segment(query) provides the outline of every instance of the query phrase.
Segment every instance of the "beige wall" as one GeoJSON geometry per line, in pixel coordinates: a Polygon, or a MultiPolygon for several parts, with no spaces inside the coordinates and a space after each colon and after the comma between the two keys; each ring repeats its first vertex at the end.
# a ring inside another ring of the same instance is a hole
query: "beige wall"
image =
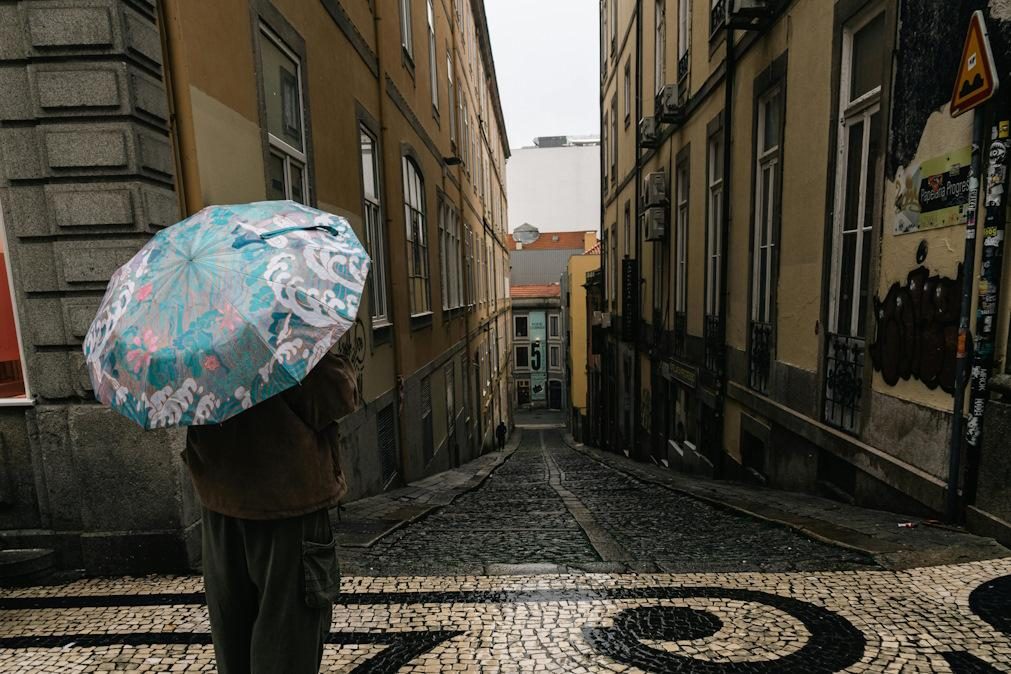
{"type": "Polygon", "coordinates": [[[569,313],[568,317],[569,341],[567,349],[571,365],[571,382],[569,390],[569,408],[577,408],[585,414],[587,406],[587,346],[589,321],[586,310],[586,290],[584,286],[587,272],[600,268],[601,255],[577,255],[570,257],[568,265],[569,313]]]}

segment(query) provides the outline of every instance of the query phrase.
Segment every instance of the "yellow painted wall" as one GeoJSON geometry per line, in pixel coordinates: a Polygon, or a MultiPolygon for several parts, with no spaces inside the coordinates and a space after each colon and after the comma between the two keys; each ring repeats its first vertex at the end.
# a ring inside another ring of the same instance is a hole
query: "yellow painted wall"
{"type": "Polygon", "coordinates": [[[589,322],[586,311],[586,290],[584,286],[587,272],[600,268],[601,255],[576,255],[569,258],[568,269],[569,307],[568,322],[569,335],[568,354],[571,365],[571,382],[569,390],[569,408],[577,408],[584,414],[587,407],[587,346],[589,322]]]}

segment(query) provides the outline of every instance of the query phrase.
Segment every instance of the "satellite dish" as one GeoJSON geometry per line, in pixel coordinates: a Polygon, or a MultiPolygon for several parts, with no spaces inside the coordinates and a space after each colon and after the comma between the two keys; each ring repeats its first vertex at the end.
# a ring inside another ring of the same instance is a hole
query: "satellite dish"
{"type": "Polygon", "coordinates": [[[512,235],[514,240],[519,243],[525,245],[533,243],[540,237],[540,233],[538,229],[529,223],[525,223],[514,230],[512,235]]]}

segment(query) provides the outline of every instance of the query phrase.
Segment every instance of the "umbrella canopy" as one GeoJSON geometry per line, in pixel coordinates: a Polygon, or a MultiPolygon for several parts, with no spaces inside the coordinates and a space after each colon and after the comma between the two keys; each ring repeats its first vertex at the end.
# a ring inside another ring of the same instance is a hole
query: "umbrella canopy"
{"type": "Polygon", "coordinates": [[[216,424],[300,382],[355,320],[370,260],[347,220],[288,200],[210,207],[158,233],[131,260],[114,274],[96,317],[85,338],[84,353],[96,398],[146,428],[216,424]]]}

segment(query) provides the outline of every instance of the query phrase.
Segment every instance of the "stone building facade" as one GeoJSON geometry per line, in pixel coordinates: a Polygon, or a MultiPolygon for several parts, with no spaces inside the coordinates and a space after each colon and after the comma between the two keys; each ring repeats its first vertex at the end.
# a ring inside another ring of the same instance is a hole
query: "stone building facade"
{"type": "MultiPolygon", "coordinates": [[[[924,515],[937,515],[946,509],[963,242],[966,228],[967,178],[973,113],[951,119],[948,106],[970,14],[984,9],[1000,68],[1007,70],[1007,3],[977,1],[775,0],[753,3],[700,0],[601,0],[601,68],[603,285],[609,331],[602,353],[600,395],[606,411],[605,445],[687,471],[749,479],[786,489],[815,491],[848,501],[924,515]],[[951,180],[953,201],[942,209],[918,203],[917,187],[951,180]]],[[[961,509],[974,527],[1009,539],[1008,520],[973,508],[972,484],[981,462],[967,451],[961,509]]],[[[1007,369],[1007,266],[997,316],[994,375],[1007,369]]],[[[1000,118],[984,110],[986,134],[1000,118]]]]}
{"type": "Polygon", "coordinates": [[[179,430],[144,432],[93,401],[80,346],[112,272],[159,230],[207,205],[289,197],[346,216],[376,261],[358,323],[340,346],[357,365],[366,404],[342,423],[342,458],[354,499],[457,465],[489,448],[498,419],[510,419],[508,258],[504,166],[509,153],[482,1],[374,3],[363,0],[222,0],[203,4],[148,0],[25,0],[0,6],[0,244],[11,303],[0,302],[0,524],[0,549],[38,547],[55,549],[59,566],[103,573],[185,569],[199,560],[199,511],[180,457],[184,436],[179,430]]]}

